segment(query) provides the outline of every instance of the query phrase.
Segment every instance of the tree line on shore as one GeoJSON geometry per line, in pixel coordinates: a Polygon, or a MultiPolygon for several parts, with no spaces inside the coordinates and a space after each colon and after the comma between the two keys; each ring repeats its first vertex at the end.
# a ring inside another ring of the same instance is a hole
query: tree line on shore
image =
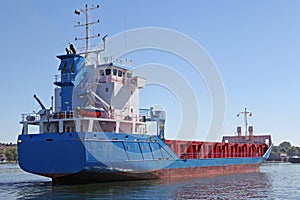
{"type": "Polygon", "coordinates": [[[279,146],[273,146],[273,148],[271,152],[270,156],[268,160],[271,161],[287,161],[288,156],[289,157],[296,156],[300,157],[300,147],[292,146],[290,142],[285,141],[281,143],[280,142],[279,146]]]}
{"type": "Polygon", "coordinates": [[[17,162],[18,159],[17,146],[16,144],[8,143],[0,143],[0,162],[17,162]]]}

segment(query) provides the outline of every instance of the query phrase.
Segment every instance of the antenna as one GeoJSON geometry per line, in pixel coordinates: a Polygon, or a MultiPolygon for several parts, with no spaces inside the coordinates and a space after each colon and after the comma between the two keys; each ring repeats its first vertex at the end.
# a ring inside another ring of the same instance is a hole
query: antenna
{"type": "Polygon", "coordinates": [[[54,98],[55,97],[51,96],[51,107],[50,109],[53,113],[53,105],[54,107],[53,100],[54,98]]]}
{"type": "Polygon", "coordinates": [[[127,34],[126,36],[127,29],[127,25],[126,18],[125,16],[124,21],[125,35],[125,39],[124,37],[125,43],[125,51],[126,55],[125,53],[126,56],[126,60],[127,58],[127,34]]]}
{"type": "Polygon", "coordinates": [[[89,62],[89,54],[92,53],[96,53],[98,56],[99,57],[100,52],[105,51],[105,40],[107,36],[107,35],[102,38],[104,45],[104,49],[93,51],[90,48],[90,39],[101,37],[99,32],[97,35],[90,35],[91,27],[92,25],[100,23],[100,21],[99,19],[95,21],[91,21],[90,16],[90,12],[95,9],[100,8],[100,5],[94,6],[93,5],[89,8],[87,4],[86,4],[84,9],[75,10],[74,13],[75,14],[79,16],[83,13],[85,14],[85,22],[86,23],[82,24],[79,22],[73,27],[85,27],[85,37],[79,38],[77,38],[76,36],[75,41],[81,40],[85,40],[85,52],[82,52],[82,54],[85,54],[86,61],[89,62]]]}
{"type": "Polygon", "coordinates": [[[250,117],[252,116],[252,112],[248,112],[246,108],[245,109],[244,111],[237,114],[237,117],[239,117],[241,113],[242,114],[244,115],[245,129],[245,136],[249,135],[248,134],[248,129],[247,131],[248,127],[248,123],[247,119],[248,113],[250,117]]]}

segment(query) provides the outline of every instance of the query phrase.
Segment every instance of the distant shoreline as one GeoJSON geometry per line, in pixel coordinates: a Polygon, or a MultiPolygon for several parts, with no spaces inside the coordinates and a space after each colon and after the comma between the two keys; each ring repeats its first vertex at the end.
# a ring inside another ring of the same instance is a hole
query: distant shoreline
{"type": "Polygon", "coordinates": [[[0,162],[0,164],[18,164],[18,161],[11,161],[9,162],[0,162]]]}
{"type": "Polygon", "coordinates": [[[264,163],[290,163],[287,161],[270,161],[266,160],[268,161],[264,161],[264,163]]]}

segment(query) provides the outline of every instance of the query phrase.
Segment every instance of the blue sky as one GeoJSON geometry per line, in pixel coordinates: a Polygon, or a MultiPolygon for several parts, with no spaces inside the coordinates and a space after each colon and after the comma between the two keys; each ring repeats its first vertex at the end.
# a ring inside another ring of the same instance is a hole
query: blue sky
{"type": "MultiPolygon", "coordinates": [[[[242,118],[237,118],[236,114],[246,107],[253,112],[253,117],[249,119],[256,132],[261,134],[268,133],[272,134],[273,140],[277,145],[283,141],[289,141],[294,145],[300,145],[300,137],[298,125],[300,117],[300,81],[299,77],[300,73],[300,1],[201,1],[195,0],[186,2],[182,1],[140,1],[136,0],[128,1],[103,1],[89,0],[89,4],[100,4],[100,10],[94,15],[94,19],[101,18],[101,24],[95,28],[95,33],[99,32],[110,36],[129,29],[147,27],[159,27],[172,29],[183,33],[194,39],[206,50],[217,66],[224,83],[226,94],[226,115],[222,135],[229,135],[234,134],[236,126],[243,123],[242,118]]],[[[50,97],[54,88],[52,84],[59,64],[56,55],[64,53],[64,49],[77,35],[82,36],[82,31],[72,28],[78,19],[73,13],[74,9],[83,8],[84,4],[81,0],[49,1],[32,0],[24,1],[11,0],[2,2],[2,10],[0,15],[1,33],[0,41],[1,45],[1,69],[2,73],[0,86],[1,96],[1,123],[0,142],[16,142],[17,136],[21,130],[19,123],[22,113],[27,113],[39,109],[32,96],[36,94],[44,101],[46,105],[50,105],[50,97]]],[[[186,72],[187,63],[167,53],[146,50],[129,55],[137,65],[152,62],[160,63],[170,66],[179,71],[191,82],[198,98],[200,110],[200,131],[205,131],[209,123],[210,107],[210,96],[202,79],[193,75],[193,71],[186,72]]],[[[171,94],[156,86],[150,86],[142,92],[141,106],[145,107],[154,104],[162,104],[169,112],[167,131],[176,131],[178,118],[174,116],[179,109],[171,94]],[[159,91],[163,94],[163,98],[154,97],[148,98],[153,91],[159,91]],[[167,102],[175,102],[173,105],[167,102]]]]}

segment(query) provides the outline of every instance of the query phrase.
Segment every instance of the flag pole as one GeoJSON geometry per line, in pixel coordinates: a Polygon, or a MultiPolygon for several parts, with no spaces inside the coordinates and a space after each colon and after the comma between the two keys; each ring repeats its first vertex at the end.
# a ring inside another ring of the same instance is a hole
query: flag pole
{"type": "Polygon", "coordinates": [[[245,106],[244,116],[245,126],[245,136],[249,135],[248,134],[248,128],[247,115],[248,113],[245,106]]]}

